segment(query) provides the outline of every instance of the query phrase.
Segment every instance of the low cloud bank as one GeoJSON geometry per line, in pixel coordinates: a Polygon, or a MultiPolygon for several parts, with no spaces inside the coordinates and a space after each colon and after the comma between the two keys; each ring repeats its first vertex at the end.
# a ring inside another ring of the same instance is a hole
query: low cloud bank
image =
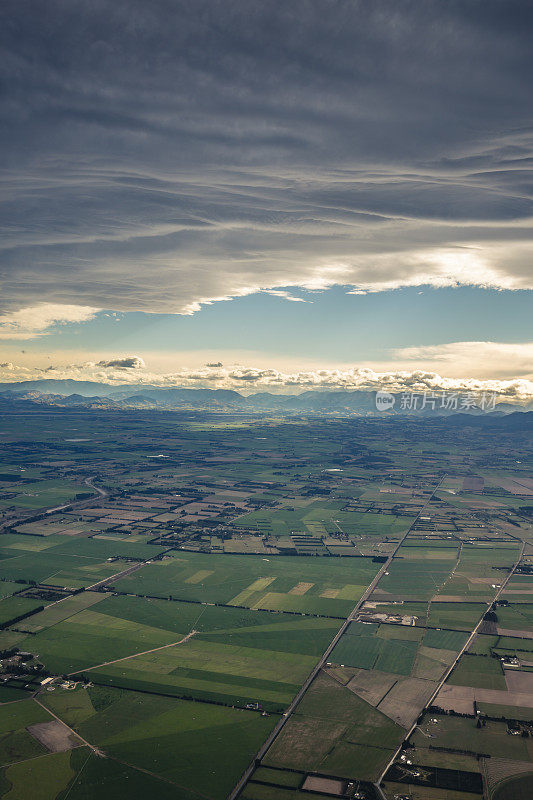
{"type": "MultiPolygon", "coordinates": [[[[33,380],[41,378],[68,379],[99,382],[111,385],[174,387],[232,389],[248,394],[258,391],[270,391],[275,393],[294,394],[309,390],[335,391],[370,390],[382,389],[393,392],[455,391],[466,392],[492,392],[511,401],[529,400],[533,398],[533,375],[526,373],[506,378],[446,377],[435,371],[417,368],[387,369],[374,369],[365,366],[340,369],[316,369],[291,371],[240,365],[223,366],[219,363],[203,366],[197,369],[181,368],[171,372],[160,373],[151,371],[140,356],[124,356],[105,360],[66,365],[52,365],[43,370],[20,366],[10,363],[0,364],[0,380],[4,382],[33,380]]],[[[458,343],[445,346],[436,354],[445,369],[448,362],[473,346],[490,354],[496,349],[504,359],[515,347],[518,352],[518,362],[531,365],[533,345],[505,345],[494,343],[458,343]]],[[[421,359],[423,348],[409,348],[404,351],[404,364],[408,366],[409,358],[421,359]]]]}

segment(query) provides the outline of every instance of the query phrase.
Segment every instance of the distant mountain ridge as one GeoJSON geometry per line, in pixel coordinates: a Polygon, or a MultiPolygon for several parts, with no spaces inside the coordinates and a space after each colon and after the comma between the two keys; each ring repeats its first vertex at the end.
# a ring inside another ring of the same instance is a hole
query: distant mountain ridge
{"type": "MultiPolygon", "coordinates": [[[[473,415],[484,413],[478,409],[466,410],[460,406],[456,409],[445,410],[428,408],[411,410],[402,408],[401,398],[403,393],[393,394],[396,401],[393,408],[386,412],[376,411],[376,391],[360,390],[349,391],[341,390],[309,390],[293,395],[280,395],[267,392],[259,392],[245,396],[234,390],[226,389],[214,389],[168,388],[138,384],[111,385],[95,382],[71,380],[39,379],[31,381],[0,383],[0,406],[5,408],[23,403],[28,407],[43,405],[66,408],[74,407],[87,408],[119,408],[223,410],[232,411],[294,413],[374,415],[378,414],[448,415],[462,413],[473,415]]],[[[493,414],[506,414],[533,410],[533,402],[520,405],[505,403],[497,404],[493,414]]]]}

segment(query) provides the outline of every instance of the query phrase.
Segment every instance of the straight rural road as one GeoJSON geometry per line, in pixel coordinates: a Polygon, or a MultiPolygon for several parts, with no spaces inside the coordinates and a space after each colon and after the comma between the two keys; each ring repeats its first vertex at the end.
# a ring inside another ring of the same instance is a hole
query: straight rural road
{"type": "Polygon", "coordinates": [[[138,562],[136,562],[131,566],[97,582],[87,587],[86,586],[86,591],[94,591],[100,588],[103,588],[113,581],[127,576],[131,574],[152,561],[154,557],[138,562]]]}

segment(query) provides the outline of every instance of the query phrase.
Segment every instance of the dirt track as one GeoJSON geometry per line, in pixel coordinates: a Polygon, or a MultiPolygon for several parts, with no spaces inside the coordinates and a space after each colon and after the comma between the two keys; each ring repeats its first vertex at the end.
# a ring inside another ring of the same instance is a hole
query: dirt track
{"type": "Polygon", "coordinates": [[[194,636],[197,631],[193,630],[184,637],[181,640],[148,650],[136,653],[120,658],[95,665],[70,673],[69,676],[75,675],[109,665],[122,662],[131,659],[179,645],[184,643],[194,636]]]}

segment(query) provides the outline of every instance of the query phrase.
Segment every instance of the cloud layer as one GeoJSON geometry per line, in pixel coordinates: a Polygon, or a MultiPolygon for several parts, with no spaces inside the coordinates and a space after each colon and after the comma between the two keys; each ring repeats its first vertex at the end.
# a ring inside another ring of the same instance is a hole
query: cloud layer
{"type": "MultiPolygon", "coordinates": [[[[378,291],[402,286],[471,284],[512,289],[531,287],[532,152],[530,78],[533,60],[529,36],[533,15],[531,3],[514,0],[449,0],[445,3],[383,0],[297,0],[284,4],[267,0],[170,0],[102,2],[6,0],[0,32],[0,53],[5,73],[1,148],[6,196],[1,213],[5,221],[0,270],[1,303],[7,314],[42,303],[93,308],[193,313],[204,303],[263,290],[278,291],[294,285],[316,291],[339,282],[358,291],[378,291]]],[[[0,327],[17,337],[18,317],[3,317],[0,327]]]]}
{"type": "Polygon", "coordinates": [[[169,372],[155,371],[139,356],[122,356],[105,360],[50,366],[38,369],[9,363],[0,364],[0,382],[9,382],[42,379],[69,379],[100,382],[113,385],[176,387],[234,389],[248,394],[257,391],[271,391],[279,393],[298,393],[305,390],[360,390],[383,389],[390,391],[433,391],[494,392],[501,398],[513,401],[533,399],[533,344],[512,345],[488,342],[459,342],[440,346],[420,348],[404,348],[395,352],[388,363],[340,368],[295,370],[258,367],[236,364],[210,363],[196,369],[182,367],[169,372]],[[503,361],[507,363],[505,369],[500,368],[503,361]],[[486,377],[498,373],[499,378],[486,377]]]}

